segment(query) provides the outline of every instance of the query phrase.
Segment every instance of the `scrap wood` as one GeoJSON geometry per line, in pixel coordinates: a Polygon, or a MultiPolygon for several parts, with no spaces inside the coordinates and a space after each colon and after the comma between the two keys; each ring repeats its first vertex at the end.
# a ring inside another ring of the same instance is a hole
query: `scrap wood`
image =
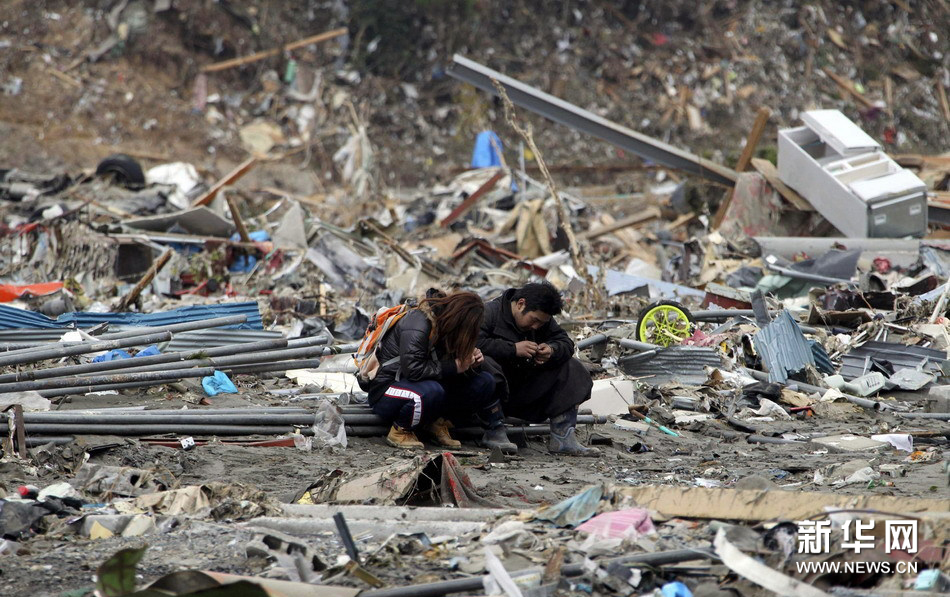
{"type": "Polygon", "coordinates": [[[861,104],[868,108],[872,108],[876,107],[874,102],[870,100],[861,93],[857,91],[853,82],[835,73],[829,67],[823,67],[822,69],[824,73],[836,83],[841,89],[849,94],[861,104]]]}
{"type": "Polygon", "coordinates": [[[770,520],[804,520],[814,516],[824,514],[827,508],[872,510],[907,513],[950,511],[950,498],[939,499],[881,495],[847,495],[819,492],[785,492],[781,491],[692,488],[661,486],[643,486],[619,490],[622,495],[631,497],[638,506],[650,508],[667,517],[736,520],[755,522],[770,520]]]}
{"type": "Polygon", "coordinates": [[[715,551],[725,565],[740,576],[779,595],[798,597],[831,597],[829,594],[813,586],[786,575],[745,554],[729,541],[726,536],[726,529],[720,528],[714,540],[715,551]]]}
{"type": "MultiPolygon", "coordinates": [[[[746,170],[754,154],[756,148],[764,131],[771,113],[769,108],[764,106],[759,108],[754,122],[736,166],[736,172],[742,172],[746,170]]],[[[724,219],[733,198],[735,191],[735,186],[728,193],[726,197],[721,203],[714,217],[712,228],[713,230],[718,229],[724,219]]]]}
{"type": "Polygon", "coordinates": [[[470,195],[445,218],[441,222],[441,227],[447,227],[473,207],[484,194],[492,190],[498,182],[504,177],[505,173],[504,169],[499,169],[498,172],[470,195]]]}
{"type": "Polygon", "coordinates": [[[604,235],[608,234],[633,226],[654,220],[662,215],[657,207],[650,207],[642,211],[629,217],[619,220],[609,225],[582,233],[579,238],[586,240],[592,240],[604,235]]]}
{"type": "Polygon", "coordinates": [[[339,28],[333,30],[305,38],[285,45],[281,47],[258,52],[247,56],[231,59],[207,65],[201,68],[200,72],[206,73],[211,72],[215,72],[251,63],[308,45],[318,43],[339,37],[349,32],[346,28],[339,28]]]}
{"type": "Polygon", "coordinates": [[[239,206],[237,202],[238,200],[231,194],[226,193],[224,187],[220,191],[227,203],[234,222],[242,242],[252,242],[242,218],[240,214],[239,206]]]}
{"type": "Polygon", "coordinates": [[[946,122],[950,123],[950,103],[947,96],[946,91],[941,81],[937,80],[935,84],[939,101],[944,118],[946,122]]]}
{"type": "Polygon", "coordinates": [[[252,156],[238,166],[224,177],[218,181],[204,194],[192,203],[192,207],[196,207],[205,205],[211,202],[222,188],[232,184],[244,176],[257,163],[257,158],[252,156]]]}
{"type": "Polygon", "coordinates": [[[754,158],[751,161],[753,168],[762,175],[773,189],[777,192],[794,207],[800,211],[815,211],[813,206],[804,198],[795,191],[789,187],[780,179],[775,165],[766,159],[754,158]]]}
{"type": "Polygon", "coordinates": [[[125,311],[129,306],[135,302],[141,293],[157,274],[168,262],[173,252],[173,249],[166,249],[158,259],[154,261],[150,267],[135,286],[119,302],[113,311],[125,311]]]}

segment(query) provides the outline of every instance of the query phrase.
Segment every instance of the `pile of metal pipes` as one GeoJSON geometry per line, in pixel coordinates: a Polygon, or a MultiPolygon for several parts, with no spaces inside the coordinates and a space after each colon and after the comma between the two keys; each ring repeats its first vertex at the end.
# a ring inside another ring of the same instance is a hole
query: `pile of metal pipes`
{"type": "MultiPolygon", "coordinates": [[[[62,443],[77,435],[142,436],[171,435],[210,437],[219,436],[285,435],[296,430],[305,435],[312,435],[316,411],[301,408],[287,407],[264,408],[210,408],[179,410],[138,410],[114,409],[28,412],[23,415],[24,428],[29,444],[62,443]]],[[[347,435],[353,437],[368,437],[385,435],[389,429],[388,423],[377,416],[366,405],[347,405],[340,408],[347,435]]],[[[550,431],[549,424],[531,424],[515,419],[507,419],[510,433],[530,436],[547,435],[550,431]]],[[[484,431],[478,426],[455,428],[452,433],[460,439],[479,438],[484,431]]],[[[577,424],[605,423],[607,418],[580,413],[577,424]]],[[[0,434],[8,431],[7,421],[0,421],[0,434]]],[[[329,399],[338,395],[328,394],[329,399]]]]}
{"type": "Polygon", "coordinates": [[[47,398],[91,392],[153,386],[181,380],[208,376],[219,370],[228,373],[277,373],[292,369],[319,367],[319,357],[353,351],[357,345],[325,346],[329,338],[315,337],[291,340],[279,339],[233,344],[211,348],[100,362],[44,368],[36,368],[35,364],[48,360],[170,341],[174,333],[238,324],[247,320],[245,315],[236,315],[134,331],[107,334],[84,342],[35,347],[13,350],[0,354],[0,366],[17,366],[17,371],[0,375],[0,394],[33,391],[47,398]]]}

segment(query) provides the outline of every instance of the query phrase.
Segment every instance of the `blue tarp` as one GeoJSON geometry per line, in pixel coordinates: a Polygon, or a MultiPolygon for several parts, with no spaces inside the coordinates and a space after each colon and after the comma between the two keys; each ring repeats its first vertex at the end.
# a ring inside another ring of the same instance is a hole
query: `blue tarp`
{"type": "Polygon", "coordinates": [[[477,136],[472,156],[471,167],[475,168],[498,167],[502,165],[499,153],[503,148],[501,141],[497,134],[492,131],[482,131],[477,136]]]}
{"type": "Polygon", "coordinates": [[[256,301],[224,303],[212,305],[196,305],[168,311],[153,313],[100,313],[78,312],[63,314],[54,320],[41,314],[0,304],[0,329],[37,328],[45,329],[74,327],[88,328],[104,322],[117,326],[132,327],[154,327],[234,315],[247,315],[247,322],[238,325],[224,326],[220,329],[263,329],[262,318],[256,301]]]}

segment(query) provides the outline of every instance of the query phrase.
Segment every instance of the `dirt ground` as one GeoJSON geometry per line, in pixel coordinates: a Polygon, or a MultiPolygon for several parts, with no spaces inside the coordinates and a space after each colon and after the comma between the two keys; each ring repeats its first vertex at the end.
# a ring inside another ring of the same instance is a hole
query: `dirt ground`
{"type": "MultiPolygon", "coordinates": [[[[592,483],[619,483],[627,485],[715,486],[786,491],[832,491],[837,493],[913,497],[944,497],[947,493],[943,462],[905,464],[906,453],[890,450],[868,454],[830,452],[814,444],[763,445],[709,437],[708,430],[682,431],[678,438],[651,430],[643,434],[609,424],[584,427],[582,434],[587,439],[592,433],[603,454],[598,458],[551,457],[541,440],[533,439],[506,463],[489,464],[489,453],[466,442],[456,455],[481,495],[507,507],[529,510],[570,497],[592,483]],[[903,466],[904,476],[881,479],[882,485],[853,484],[838,488],[814,485],[815,472],[857,458],[903,466]]],[[[139,568],[144,582],[176,570],[202,569],[239,574],[260,574],[261,563],[246,557],[245,546],[255,534],[239,525],[180,517],[179,524],[168,532],[137,538],[36,537],[22,543],[28,554],[0,559],[0,593],[6,596],[53,595],[90,586],[96,566],[120,549],[145,544],[150,546],[139,568]]],[[[413,456],[387,446],[381,438],[350,438],[347,450],[337,454],[319,450],[305,452],[292,448],[247,447],[214,443],[189,450],[147,446],[134,439],[92,438],[94,443],[118,442],[120,446],[94,454],[89,462],[156,469],[172,475],[180,486],[219,481],[255,486],[278,502],[285,502],[331,470],[366,470],[413,456]]],[[[771,431],[816,435],[848,432],[864,435],[900,426],[893,416],[851,411],[841,418],[811,418],[768,425],[771,431]]],[[[64,409],[144,404],[151,408],[176,408],[186,404],[159,392],[144,394],[77,398],[64,409]]],[[[42,487],[71,477],[69,471],[31,471],[12,462],[0,467],[0,489],[11,491],[21,484],[32,483],[42,487]]],[[[333,562],[344,551],[334,533],[305,536],[309,545],[327,561],[333,562]]],[[[215,398],[214,407],[279,405],[279,401],[254,395],[215,398]]],[[[431,579],[450,578],[452,573],[434,561],[431,579]]],[[[938,431],[945,422],[921,422],[912,429],[938,431]]],[[[383,568],[373,571],[394,581],[399,578],[400,570],[383,568]]],[[[364,545],[382,538],[368,536],[360,538],[364,545]]]]}

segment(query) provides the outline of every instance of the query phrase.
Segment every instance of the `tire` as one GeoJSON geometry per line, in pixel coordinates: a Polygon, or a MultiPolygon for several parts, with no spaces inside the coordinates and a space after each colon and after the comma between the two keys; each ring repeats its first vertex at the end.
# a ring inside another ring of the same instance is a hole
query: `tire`
{"type": "Polygon", "coordinates": [[[678,343],[682,340],[691,336],[695,328],[695,321],[689,310],[677,302],[668,300],[664,300],[650,304],[641,312],[636,326],[637,338],[640,342],[644,342],[666,347],[678,343]],[[669,333],[657,334],[657,327],[662,327],[664,331],[669,333]]]}
{"type": "Polygon", "coordinates": [[[126,187],[135,186],[140,186],[145,184],[145,177],[141,166],[135,159],[128,155],[124,154],[113,154],[101,161],[98,165],[96,171],[96,175],[101,176],[112,176],[116,182],[126,187]]]}

